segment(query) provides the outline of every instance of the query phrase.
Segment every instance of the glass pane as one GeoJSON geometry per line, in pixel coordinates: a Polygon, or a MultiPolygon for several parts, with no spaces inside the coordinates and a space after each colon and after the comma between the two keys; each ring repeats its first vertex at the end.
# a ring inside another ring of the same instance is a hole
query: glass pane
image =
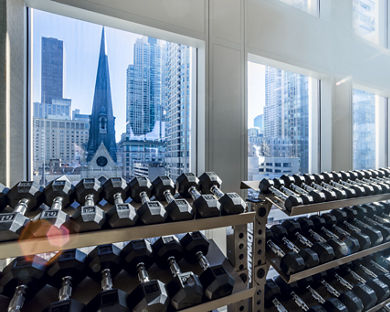
{"type": "Polygon", "coordinates": [[[355,32],[362,37],[375,43],[379,43],[379,0],[353,0],[353,24],[355,32]]]}
{"type": "Polygon", "coordinates": [[[314,79],[307,76],[255,63],[249,62],[248,66],[249,74],[248,81],[249,85],[248,116],[248,180],[260,180],[264,178],[274,178],[285,174],[304,173],[309,171],[309,114],[310,106],[313,102],[314,92],[310,85],[317,86],[316,82],[310,83],[314,79]]]}
{"type": "Polygon", "coordinates": [[[318,0],[279,0],[287,4],[302,10],[313,15],[318,16],[318,11],[319,13],[318,7],[319,9],[319,4],[318,0]]]}
{"type": "Polygon", "coordinates": [[[353,94],[353,165],[354,169],[371,169],[376,167],[376,115],[375,111],[376,105],[376,95],[362,90],[353,89],[353,94]]]}
{"type": "Polygon", "coordinates": [[[190,171],[191,119],[192,57],[195,50],[191,47],[123,31],[33,9],[33,16],[33,97],[33,168],[34,180],[44,183],[66,173],[74,182],[84,177],[121,176],[128,178],[135,176],[171,175],[175,179],[180,173],[190,171]]]}

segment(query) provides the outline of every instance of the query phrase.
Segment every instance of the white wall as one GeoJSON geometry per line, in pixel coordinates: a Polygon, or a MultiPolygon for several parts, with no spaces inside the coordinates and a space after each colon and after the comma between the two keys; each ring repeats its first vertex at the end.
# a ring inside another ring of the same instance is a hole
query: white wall
{"type": "Polygon", "coordinates": [[[216,170],[223,178],[225,190],[238,190],[240,180],[245,179],[247,167],[246,102],[246,63],[248,53],[302,68],[307,72],[323,80],[322,99],[322,152],[321,163],[324,169],[347,169],[352,167],[352,131],[350,91],[353,84],[363,85],[379,94],[390,96],[390,51],[370,44],[352,33],[352,0],[321,0],[321,19],[274,0],[76,0],[26,0],[27,4],[34,7],[144,34],[193,45],[199,48],[200,68],[199,82],[201,107],[198,125],[204,124],[204,135],[199,139],[205,143],[199,152],[206,158],[200,162],[199,171],[206,169],[216,170]],[[346,81],[340,86],[340,81],[346,81]]]}

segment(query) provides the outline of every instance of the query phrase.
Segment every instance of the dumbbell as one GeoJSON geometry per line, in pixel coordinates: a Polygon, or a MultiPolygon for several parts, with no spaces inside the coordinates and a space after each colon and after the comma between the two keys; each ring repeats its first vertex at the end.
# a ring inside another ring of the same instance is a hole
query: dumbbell
{"type": "Polygon", "coordinates": [[[290,238],[293,239],[293,242],[303,248],[309,248],[318,254],[320,264],[331,261],[335,258],[335,254],[333,248],[329,244],[322,242],[312,242],[302,234],[302,230],[300,224],[296,221],[292,219],[286,219],[281,224],[286,230],[290,238]]]}
{"type": "Polygon", "coordinates": [[[386,242],[390,240],[390,229],[388,225],[384,224],[373,219],[368,216],[372,215],[376,215],[374,214],[377,213],[376,209],[371,206],[365,206],[361,205],[363,206],[354,206],[353,209],[354,209],[358,212],[358,216],[360,221],[369,226],[380,231],[383,237],[383,242],[386,242]]]}
{"type": "Polygon", "coordinates": [[[176,221],[189,220],[194,218],[194,212],[192,207],[186,200],[181,198],[177,200],[174,196],[176,192],[175,183],[170,177],[166,176],[159,176],[152,182],[153,188],[153,193],[157,200],[161,201],[165,200],[168,204],[165,208],[167,212],[167,216],[170,221],[176,221]]]}
{"type": "Polygon", "coordinates": [[[280,267],[283,272],[288,275],[291,275],[304,270],[305,268],[305,262],[301,255],[297,253],[293,252],[284,252],[272,239],[273,234],[272,234],[271,230],[267,228],[266,231],[266,249],[272,252],[276,256],[280,259],[280,267]]]}
{"type": "MultiPolygon", "coordinates": [[[[365,185],[371,190],[372,194],[382,194],[384,191],[384,185],[381,184],[371,180],[365,178],[365,174],[359,171],[340,171],[339,175],[340,175],[343,180],[349,183],[358,185],[360,184],[365,185]]],[[[390,188],[387,186],[385,186],[385,190],[386,189],[390,188]]]]}
{"type": "Polygon", "coordinates": [[[312,281],[312,285],[316,285],[316,289],[320,292],[320,288],[322,287],[328,295],[332,296],[340,300],[347,307],[348,311],[361,312],[364,310],[364,305],[361,299],[351,290],[345,290],[341,289],[335,285],[332,278],[329,279],[327,273],[323,272],[313,276],[312,281]]]}
{"type": "Polygon", "coordinates": [[[300,248],[296,246],[293,242],[288,239],[288,233],[286,229],[282,225],[276,224],[271,227],[267,233],[267,240],[270,239],[278,244],[278,246],[281,246],[279,242],[281,242],[283,247],[281,248],[286,252],[294,252],[300,255],[304,260],[305,266],[307,269],[316,266],[320,263],[318,254],[310,248],[300,248]]]}
{"type": "Polygon", "coordinates": [[[350,171],[351,177],[356,176],[363,181],[375,183],[380,186],[382,187],[383,193],[387,193],[390,192],[390,181],[380,179],[380,172],[378,172],[374,170],[357,170],[353,171],[350,171]]]}
{"type": "Polygon", "coordinates": [[[369,256],[368,257],[355,261],[355,264],[361,266],[362,270],[365,270],[367,274],[373,277],[374,278],[378,278],[387,285],[390,285],[390,271],[383,266],[376,262],[373,257],[369,256]]]}
{"type": "Polygon", "coordinates": [[[84,279],[86,275],[86,264],[87,254],[79,249],[64,250],[49,266],[46,273],[46,278],[51,285],[59,289],[59,300],[50,304],[44,311],[45,312],[69,311],[70,312],[81,312],[85,311],[85,305],[82,303],[72,298],[72,286],[76,285],[84,279]]]}
{"type": "Polygon", "coordinates": [[[50,208],[44,210],[36,216],[34,217],[33,221],[29,226],[29,231],[33,237],[48,237],[50,238],[54,236],[67,235],[71,232],[73,232],[73,224],[68,215],[63,209],[73,202],[73,186],[67,178],[62,178],[51,181],[45,188],[43,193],[44,197],[44,201],[50,208]]]}
{"type": "Polygon", "coordinates": [[[291,298],[296,304],[296,305],[304,311],[309,311],[310,304],[304,301],[300,295],[300,293],[303,293],[306,289],[311,297],[311,301],[315,301],[318,303],[314,306],[321,306],[325,311],[340,312],[348,312],[346,306],[336,298],[329,298],[326,300],[317,292],[309,285],[305,285],[305,288],[300,289],[297,283],[286,284],[279,275],[275,280],[275,283],[280,287],[281,293],[285,299],[291,298]]]}
{"type": "Polygon", "coordinates": [[[316,242],[326,243],[332,247],[334,251],[335,255],[336,258],[340,258],[349,255],[349,249],[345,242],[343,242],[338,239],[336,239],[332,236],[327,239],[326,239],[317,232],[317,229],[312,219],[304,218],[300,218],[296,220],[299,222],[299,223],[303,232],[303,233],[307,233],[308,236],[316,242]]]}
{"type": "Polygon", "coordinates": [[[30,219],[25,216],[25,213],[30,210],[33,210],[41,204],[42,200],[42,189],[37,183],[30,181],[23,181],[16,184],[8,193],[8,198],[9,204],[13,207],[13,211],[9,213],[0,213],[0,241],[5,241],[18,239],[23,229],[30,219]]]}
{"type": "Polygon", "coordinates": [[[180,195],[185,198],[192,198],[196,216],[200,218],[215,217],[221,215],[221,204],[213,195],[209,194],[201,194],[198,189],[199,187],[199,180],[197,176],[192,173],[183,173],[178,177],[176,181],[177,189],[180,195]]]}
{"type": "Polygon", "coordinates": [[[105,212],[102,208],[97,205],[102,198],[102,189],[100,181],[94,178],[84,178],[76,185],[75,190],[76,200],[81,204],[76,209],[75,213],[71,216],[75,223],[76,232],[82,232],[89,231],[98,230],[102,229],[105,224],[106,220],[105,212]]]}
{"type": "Polygon", "coordinates": [[[302,199],[298,196],[292,196],[287,195],[280,190],[275,187],[275,184],[273,180],[264,178],[260,181],[259,188],[261,193],[265,194],[269,194],[271,193],[278,198],[279,198],[280,201],[284,202],[284,208],[289,211],[295,206],[303,205],[303,203],[302,199]]]}
{"type": "Polygon", "coordinates": [[[113,287],[113,283],[112,278],[118,274],[122,270],[120,253],[121,249],[115,245],[110,244],[96,246],[88,255],[87,262],[87,267],[89,276],[96,281],[101,283],[101,292],[94,297],[87,305],[87,311],[111,312],[115,311],[119,312],[124,311],[130,311],[127,306],[127,294],[121,290],[113,287]]]}
{"type": "Polygon", "coordinates": [[[358,296],[361,300],[363,304],[365,311],[375,306],[378,300],[375,291],[364,283],[355,279],[348,281],[343,277],[339,274],[338,270],[331,270],[327,275],[331,277],[327,281],[337,285],[336,287],[343,289],[347,291],[351,291],[358,296]]]}
{"type": "MultiPolygon", "coordinates": [[[[360,229],[363,233],[367,234],[370,238],[372,245],[376,245],[380,244],[384,242],[384,238],[382,232],[378,229],[367,224],[358,219],[359,213],[355,208],[351,207],[346,207],[342,209],[347,213],[348,221],[348,223],[360,229]]],[[[344,224],[348,224],[345,221],[344,224]]]]}
{"type": "Polygon", "coordinates": [[[106,214],[108,219],[107,224],[112,228],[131,226],[135,225],[138,219],[137,213],[134,207],[129,203],[125,203],[126,198],[127,199],[129,192],[128,186],[126,182],[123,178],[117,177],[119,178],[108,178],[103,185],[103,191],[104,197],[109,203],[113,205],[106,214]]]}
{"type": "Polygon", "coordinates": [[[206,237],[200,232],[199,231],[186,234],[179,240],[184,250],[185,257],[189,263],[194,263],[198,262],[202,270],[202,273],[199,278],[203,286],[204,292],[206,296],[209,300],[213,300],[230,295],[232,293],[234,286],[234,279],[225,269],[222,264],[215,265],[211,265],[205,256],[208,252],[209,248],[209,243],[206,237]]]}
{"type": "Polygon", "coordinates": [[[47,261],[36,255],[31,256],[25,256],[17,257],[4,268],[2,277],[0,281],[0,293],[8,297],[12,297],[9,303],[8,310],[10,312],[17,312],[21,311],[26,299],[31,299],[45,284],[44,276],[47,264],[47,261]]]}
{"type": "Polygon", "coordinates": [[[294,178],[296,182],[296,184],[302,186],[304,189],[309,190],[314,190],[318,192],[323,195],[324,199],[324,201],[329,201],[336,200],[338,197],[334,190],[332,189],[327,188],[316,183],[314,176],[310,174],[305,174],[301,176],[299,175],[293,175],[294,178]]]}
{"type": "Polygon", "coordinates": [[[137,213],[142,224],[146,225],[151,224],[164,223],[167,217],[167,213],[165,209],[162,204],[158,201],[151,201],[150,198],[152,189],[152,185],[149,179],[145,177],[135,177],[129,182],[130,192],[130,196],[134,201],[138,203],[142,203],[142,205],[138,208],[137,213]]]}
{"type": "MultiPolygon", "coordinates": [[[[271,279],[267,279],[264,288],[264,306],[265,308],[269,308],[273,307],[279,312],[288,312],[288,311],[283,305],[280,300],[282,296],[281,291],[278,285],[271,279]]],[[[322,311],[326,312],[326,310],[322,310],[322,311]]]]}
{"type": "Polygon", "coordinates": [[[384,204],[380,203],[370,203],[368,204],[360,205],[357,213],[361,213],[364,209],[365,210],[370,213],[370,218],[383,225],[390,225],[390,217],[388,213],[386,212],[387,208],[384,204]]]}
{"type": "Polygon", "coordinates": [[[335,227],[336,223],[337,223],[337,219],[334,215],[330,214],[324,214],[320,216],[318,215],[312,215],[310,218],[313,222],[316,228],[321,230],[324,235],[329,238],[333,237],[336,241],[338,239],[346,244],[349,250],[349,254],[354,253],[360,250],[360,245],[358,239],[350,235],[346,232],[341,229],[342,228],[335,227]]]}
{"type": "Polygon", "coordinates": [[[343,236],[347,236],[349,235],[357,239],[359,243],[361,251],[362,250],[372,247],[372,244],[369,236],[363,233],[356,227],[344,224],[342,222],[347,220],[347,216],[346,212],[341,209],[334,209],[328,213],[332,215],[336,218],[336,223],[333,222],[334,219],[327,218],[327,214],[323,214],[324,218],[328,220],[332,220],[333,224],[332,229],[337,233],[343,236]]]}
{"type": "Polygon", "coordinates": [[[200,189],[203,194],[212,194],[217,197],[221,205],[221,214],[224,215],[239,214],[244,212],[246,207],[245,201],[238,194],[233,192],[225,193],[222,192],[221,187],[222,181],[219,177],[215,172],[204,172],[199,178],[200,185],[200,189]]]}
{"type": "Polygon", "coordinates": [[[338,184],[351,189],[355,190],[357,196],[362,196],[373,195],[375,190],[371,187],[367,185],[363,184],[359,184],[348,181],[344,181],[342,178],[341,174],[337,172],[324,172],[326,173],[322,173],[326,181],[334,183],[338,183],[338,184]]]}
{"type": "Polygon", "coordinates": [[[154,241],[153,245],[152,245],[155,261],[161,269],[165,269],[169,268],[172,275],[172,279],[166,286],[173,308],[177,310],[184,309],[184,308],[199,304],[202,302],[203,294],[203,288],[198,276],[192,272],[181,272],[180,268],[177,261],[183,257],[183,250],[181,244],[176,236],[163,236],[154,241]]]}
{"type": "Polygon", "coordinates": [[[365,284],[375,292],[377,299],[377,303],[382,301],[389,296],[389,287],[377,278],[370,278],[372,277],[365,278],[360,274],[364,273],[361,270],[357,272],[348,265],[342,265],[338,271],[339,274],[346,279],[354,283],[365,284]]]}
{"type": "Polygon", "coordinates": [[[319,191],[314,189],[310,191],[308,191],[301,187],[296,184],[295,179],[293,176],[286,175],[282,175],[279,179],[283,180],[286,187],[290,188],[297,193],[307,196],[309,202],[317,203],[324,202],[326,199],[324,194],[319,191]]]}
{"type": "MultiPolygon", "coordinates": [[[[333,180],[333,176],[330,174],[325,174],[327,175],[321,174],[313,174],[317,184],[318,183],[327,187],[333,188],[334,191],[337,191],[345,193],[347,199],[348,198],[359,196],[355,188],[346,186],[339,183],[333,180]]],[[[343,198],[339,198],[337,199],[341,199],[343,198]]]]}
{"type": "Polygon", "coordinates": [[[1,183],[0,184],[0,212],[4,210],[8,203],[8,199],[7,195],[10,189],[1,183]]]}
{"type": "Polygon", "coordinates": [[[132,275],[138,274],[139,283],[135,289],[131,292],[127,298],[127,302],[128,306],[131,311],[140,312],[148,311],[149,312],[162,312],[167,311],[169,303],[169,297],[165,285],[159,280],[150,280],[147,270],[153,263],[153,253],[151,245],[148,240],[135,240],[129,242],[122,250],[120,255],[124,269],[132,275]]]}
{"type": "Polygon", "coordinates": [[[283,179],[279,179],[275,178],[273,179],[275,187],[285,193],[286,195],[291,196],[296,196],[301,198],[304,205],[305,204],[310,204],[314,203],[314,201],[312,197],[305,194],[302,195],[301,193],[295,192],[290,189],[287,187],[286,187],[283,179]]]}

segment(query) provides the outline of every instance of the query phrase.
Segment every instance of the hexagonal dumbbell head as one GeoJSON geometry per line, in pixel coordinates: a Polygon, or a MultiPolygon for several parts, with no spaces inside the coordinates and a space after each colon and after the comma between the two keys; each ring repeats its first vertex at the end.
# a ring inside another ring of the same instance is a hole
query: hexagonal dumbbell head
{"type": "Polygon", "coordinates": [[[137,211],[140,221],[144,224],[150,224],[163,223],[167,217],[167,213],[163,205],[158,201],[150,201],[151,189],[152,185],[149,179],[145,177],[135,177],[129,182],[130,188],[130,195],[133,200],[137,202],[142,202],[141,206],[137,211]]]}
{"type": "Polygon", "coordinates": [[[188,220],[193,218],[193,210],[191,205],[184,199],[179,199],[173,198],[176,192],[175,185],[172,179],[166,176],[158,176],[153,182],[153,193],[158,201],[167,201],[168,203],[165,209],[167,210],[168,217],[171,221],[175,221],[188,220]]]}
{"type": "Polygon", "coordinates": [[[156,240],[153,245],[153,250],[157,264],[163,267],[170,266],[171,270],[175,271],[171,280],[167,285],[168,293],[171,299],[171,305],[178,310],[201,303],[203,296],[203,287],[197,275],[192,272],[181,272],[176,261],[182,257],[182,248],[178,239],[174,236],[165,236],[156,240]]]}
{"type": "Polygon", "coordinates": [[[122,250],[121,257],[124,263],[125,269],[132,274],[135,274],[138,270],[138,275],[140,280],[139,284],[127,298],[128,307],[133,311],[150,311],[155,312],[162,311],[166,311],[169,303],[169,298],[164,284],[158,280],[149,280],[146,269],[153,263],[152,247],[149,241],[145,240],[135,240],[137,241],[132,241],[122,250]]]}
{"type": "Polygon", "coordinates": [[[191,194],[189,193],[189,189],[193,186],[198,189],[199,184],[199,180],[197,176],[195,174],[191,173],[182,173],[177,179],[176,181],[177,189],[179,193],[182,197],[189,198],[191,198],[191,194]]]}
{"type": "Polygon", "coordinates": [[[49,284],[57,288],[61,287],[63,281],[63,277],[68,276],[72,277],[72,285],[76,285],[84,279],[86,275],[86,264],[87,254],[79,249],[69,249],[61,252],[60,256],[48,267],[46,274],[47,275],[49,284]]]}
{"type": "Polygon", "coordinates": [[[8,199],[7,194],[9,190],[10,189],[1,183],[0,184],[0,213],[6,207],[8,203],[8,199]]]}
{"type": "Polygon", "coordinates": [[[134,207],[129,203],[123,202],[128,198],[129,188],[126,182],[123,178],[110,178],[104,183],[103,188],[104,198],[110,203],[114,205],[111,208],[107,213],[109,226],[113,228],[129,226],[135,225],[138,219],[138,216],[134,207]]]}
{"type": "Polygon", "coordinates": [[[45,202],[50,208],[43,211],[37,216],[35,217],[33,222],[29,224],[28,231],[34,237],[42,237],[46,236],[50,238],[57,237],[61,235],[67,235],[71,230],[71,223],[68,214],[61,210],[73,202],[73,186],[68,179],[63,179],[61,178],[50,182],[44,189],[44,194],[45,202]]]}
{"type": "Polygon", "coordinates": [[[31,297],[32,296],[43,287],[45,283],[44,276],[47,264],[47,261],[42,258],[38,256],[34,255],[35,256],[25,256],[17,257],[4,268],[3,272],[3,276],[0,282],[0,293],[9,297],[12,297],[16,287],[21,284],[28,286],[27,297],[31,297]]]}
{"type": "Polygon", "coordinates": [[[15,211],[8,213],[4,213],[0,214],[0,241],[5,241],[18,239],[22,231],[30,220],[24,215],[26,211],[34,209],[42,203],[42,189],[37,183],[30,181],[23,181],[16,184],[8,193],[9,202],[15,211]]]}
{"type": "Polygon", "coordinates": [[[87,267],[89,272],[88,275],[96,281],[100,282],[102,275],[102,271],[107,268],[111,270],[112,277],[119,273],[121,269],[121,262],[120,255],[121,249],[113,244],[106,244],[97,246],[88,254],[87,263],[87,267]]]}
{"type": "Polygon", "coordinates": [[[92,178],[85,178],[80,181],[75,187],[76,199],[81,205],[76,211],[71,218],[75,221],[75,231],[78,232],[97,230],[101,229],[104,226],[106,218],[104,210],[96,204],[101,200],[102,190],[100,182],[96,179],[92,178]]]}
{"type": "Polygon", "coordinates": [[[200,280],[203,286],[206,295],[209,300],[214,300],[231,294],[235,283],[233,278],[222,265],[214,265],[210,266],[205,256],[208,252],[209,247],[209,243],[206,237],[202,233],[197,231],[197,232],[188,233],[181,238],[180,242],[184,249],[187,261],[192,262],[198,261],[203,271],[200,276],[200,280]]]}
{"type": "Polygon", "coordinates": [[[221,205],[222,214],[227,215],[234,214],[238,214],[244,212],[246,207],[245,201],[238,194],[233,192],[227,193],[223,193],[220,189],[222,181],[216,173],[212,172],[205,172],[199,177],[200,185],[202,193],[210,194],[211,193],[217,196],[221,205]]]}

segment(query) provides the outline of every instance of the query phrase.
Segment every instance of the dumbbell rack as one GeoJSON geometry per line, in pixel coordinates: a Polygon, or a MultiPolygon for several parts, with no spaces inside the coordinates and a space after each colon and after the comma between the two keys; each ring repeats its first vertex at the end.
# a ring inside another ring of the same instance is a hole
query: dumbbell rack
{"type": "MultiPolygon", "coordinates": [[[[265,233],[268,215],[272,207],[279,209],[285,213],[289,217],[302,215],[350,206],[365,204],[379,201],[390,200],[390,193],[370,196],[366,196],[306,205],[296,206],[289,211],[284,208],[282,202],[272,194],[266,195],[260,193],[258,199],[254,201],[248,201],[248,206],[250,210],[256,212],[253,235],[254,246],[253,255],[253,270],[255,294],[252,306],[253,311],[260,312],[267,311],[264,307],[264,288],[268,271],[271,265],[276,270],[286,283],[292,283],[339,266],[364,257],[371,254],[390,248],[390,242],[384,243],[323,264],[317,266],[288,276],[280,270],[279,259],[271,254],[266,252],[266,244],[265,233]]],[[[260,181],[243,181],[241,184],[241,189],[251,189],[259,193],[259,185],[260,181]]],[[[390,305],[390,298],[365,311],[367,312],[374,312],[379,310],[385,306],[390,305]]]]}
{"type": "MultiPolygon", "coordinates": [[[[59,250],[87,247],[98,245],[148,238],[205,230],[228,227],[232,229],[230,234],[227,238],[227,244],[228,248],[227,252],[229,261],[224,262],[226,269],[235,277],[236,283],[233,293],[231,295],[215,300],[205,302],[199,305],[182,310],[184,312],[199,312],[210,311],[227,305],[229,312],[246,311],[250,311],[250,299],[253,298],[254,290],[250,283],[251,277],[248,278],[248,265],[247,252],[248,248],[247,239],[247,225],[253,223],[255,213],[251,211],[240,214],[208,218],[196,219],[185,221],[111,229],[59,236],[49,238],[43,238],[25,239],[17,241],[5,242],[0,242],[0,259],[4,259],[27,255],[55,252],[59,250]]],[[[211,263],[225,260],[224,256],[214,242],[211,242],[218,259],[209,259],[211,263]]],[[[123,285],[136,283],[136,280],[132,281],[127,280],[123,285]]],[[[92,287],[89,285],[82,287],[83,291],[92,287]]],[[[163,205],[167,203],[162,202],[163,205]]]]}

